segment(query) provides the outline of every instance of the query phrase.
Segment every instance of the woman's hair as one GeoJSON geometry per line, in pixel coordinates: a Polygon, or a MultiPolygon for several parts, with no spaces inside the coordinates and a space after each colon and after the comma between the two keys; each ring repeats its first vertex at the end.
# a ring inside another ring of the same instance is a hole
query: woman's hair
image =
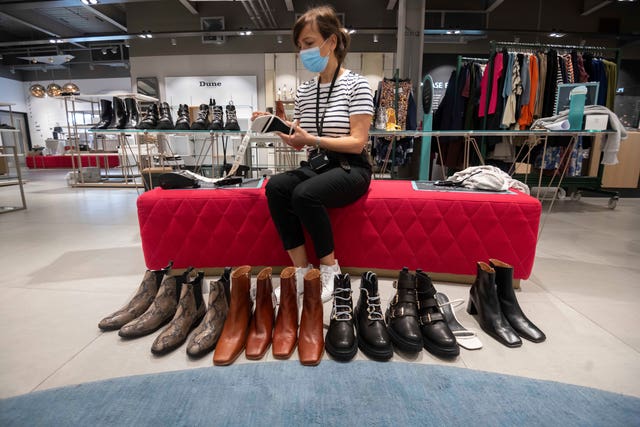
{"type": "Polygon", "coordinates": [[[294,45],[298,46],[298,39],[303,29],[309,24],[315,23],[319,32],[324,39],[328,39],[331,35],[335,34],[337,39],[337,45],[334,52],[339,63],[342,64],[346,56],[350,42],[350,37],[347,31],[342,26],[334,10],[331,6],[322,6],[309,9],[296,22],[293,28],[293,39],[294,45]]]}

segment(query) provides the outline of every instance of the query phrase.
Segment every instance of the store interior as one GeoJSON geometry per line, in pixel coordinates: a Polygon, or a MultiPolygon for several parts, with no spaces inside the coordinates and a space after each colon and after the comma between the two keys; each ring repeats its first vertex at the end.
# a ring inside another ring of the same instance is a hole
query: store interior
{"type": "MultiPolygon", "coordinates": [[[[182,0],[0,1],[0,251],[4,274],[0,280],[5,296],[0,302],[1,340],[6,345],[0,359],[0,420],[19,425],[8,400],[92,382],[199,369],[230,369],[212,364],[213,350],[198,359],[187,355],[185,343],[161,356],[151,351],[159,331],[132,340],[98,328],[99,321],[131,300],[147,270],[177,259],[176,275],[185,270],[180,253],[165,257],[172,246],[191,253],[210,251],[194,269],[204,271],[203,299],[227,265],[211,259],[219,254],[240,252],[232,239],[211,243],[212,238],[193,238],[201,229],[185,212],[164,214],[174,226],[151,233],[144,226],[163,223],[141,208],[159,193],[182,191],[161,189],[161,175],[186,169],[203,179],[197,192],[215,191],[213,182],[235,167],[246,183],[260,187],[272,175],[296,167],[305,156],[286,147],[275,133],[252,134],[252,112],[267,111],[291,120],[297,87],[316,75],[304,68],[290,34],[296,18],[318,2],[299,0],[203,1],[182,0]]],[[[527,339],[512,349],[484,330],[468,308],[473,273],[456,271],[456,260],[450,260],[443,271],[432,271],[408,257],[412,272],[423,267],[432,277],[435,288],[452,302],[456,318],[482,342],[482,349],[460,348],[457,357],[442,357],[424,349],[416,353],[395,350],[388,362],[377,361],[359,349],[350,363],[335,363],[336,369],[348,371],[351,363],[370,363],[372,374],[380,363],[454,368],[574,385],[640,399],[640,334],[636,329],[640,296],[640,79],[640,2],[589,0],[519,2],[515,0],[458,1],[390,0],[370,2],[360,0],[347,2],[330,1],[352,38],[344,67],[364,77],[375,92],[376,113],[371,124],[369,151],[375,181],[445,181],[454,173],[487,160],[527,184],[532,199],[539,200],[530,254],[517,258],[515,296],[525,316],[547,335],[541,343],[527,339]],[[511,61],[533,70],[540,60],[557,60],[552,88],[531,89],[532,99],[517,98],[518,112],[508,120],[501,109],[510,102],[507,92],[496,104],[491,99],[491,85],[505,84],[496,74],[511,61]],[[569,108],[569,90],[586,84],[588,105],[612,112],[607,127],[583,121],[564,135],[542,136],[535,122],[569,108]],[[481,75],[488,73],[489,88],[481,89],[481,75]],[[624,135],[612,153],[613,135],[624,135]],[[556,106],[564,92],[566,106],[556,106]]],[[[342,269],[350,273],[355,308],[365,270],[377,271],[382,313],[395,300],[399,269],[381,265],[342,269]]],[[[497,213],[497,226],[478,240],[506,237],[516,254],[525,231],[502,224],[497,213]]],[[[233,366],[300,364],[297,349],[285,362],[268,350],[258,362],[240,353],[233,366]]],[[[382,241],[396,263],[393,242],[416,232],[393,223],[382,241]]],[[[324,334],[332,321],[332,300],[323,303],[324,334]]],[[[273,264],[273,288],[279,287],[282,265],[273,264]]],[[[247,252],[267,234],[258,226],[247,252]]],[[[487,252],[464,268],[501,256],[487,252]]],[[[434,247],[439,263],[452,248],[434,247]]],[[[255,285],[258,272],[269,265],[253,264],[252,281],[255,285]]],[[[337,360],[324,351],[320,366],[337,360]]],[[[362,238],[363,253],[371,250],[363,233],[362,238]]],[[[314,423],[333,423],[319,414],[314,423]]],[[[227,218],[229,231],[239,219],[227,218]]],[[[221,423],[245,424],[249,418],[221,423]]]]}

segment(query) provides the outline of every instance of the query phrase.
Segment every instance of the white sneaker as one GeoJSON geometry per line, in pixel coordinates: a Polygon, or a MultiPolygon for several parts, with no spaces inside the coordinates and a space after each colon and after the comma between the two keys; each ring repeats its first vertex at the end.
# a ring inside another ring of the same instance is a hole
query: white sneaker
{"type": "Polygon", "coordinates": [[[336,275],[341,274],[341,270],[337,260],[333,266],[324,265],[320,265],[321,280],[322,290],[322,299],[323,303],[331,300],[333,292],[334,286],[334,279],[336,275]]]}
{"type": "MultiPolygon", "coordinates": [[[[296,267],[296,271],[295,275],[296,279],[296,285],[298,296],[302,295],[304,291],[304,276],[309,270],[313,268],[313,264],[308,264],[308,267],[296,267]]],[[[279,304],[280,296],[280,292],[281,290],[279,285],[274,291],[274,295],[278,305],[279,304]]]]}

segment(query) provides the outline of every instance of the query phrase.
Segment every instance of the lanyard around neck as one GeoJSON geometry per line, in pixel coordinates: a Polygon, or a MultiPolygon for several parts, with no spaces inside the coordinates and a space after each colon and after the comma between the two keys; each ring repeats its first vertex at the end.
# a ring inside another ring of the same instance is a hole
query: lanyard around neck
{"type": "Polygon", "coordinates": [[[320,76],[318,76],[317,90],[316,103],[316,125],[317,135],[322,137],[322,132],[326,113],[329,101],[336,81],[340,70],[341,65],[339,63],[338,65],[332,79],[328,94],[327,93],[326,105],[321,117],[319,113],[320,85],[320,76]]]}

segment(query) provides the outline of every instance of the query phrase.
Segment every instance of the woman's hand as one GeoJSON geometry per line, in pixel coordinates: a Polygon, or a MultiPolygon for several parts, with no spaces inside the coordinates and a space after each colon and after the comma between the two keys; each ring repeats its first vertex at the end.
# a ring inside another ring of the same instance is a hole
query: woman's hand
{"type": "Polygon", "coordinates": [[[292,126],[293,133],[289,135],[284,133],[278,132],[277,133],[285,144],[286,144],[298,151],[302,150],[306,145],[315,145],[315,137],[310,134],[303,129],[299,125],[299,121],[297,120],[290,124],[291,128],[292,126]]]}
{"type": "Polygon", "coordinates": [[[257,117],[265,115],[270,115],[270,113],[261,111],[254,111],[253,113],[252,111],[251,121],[254,121],[257,117]]]}

